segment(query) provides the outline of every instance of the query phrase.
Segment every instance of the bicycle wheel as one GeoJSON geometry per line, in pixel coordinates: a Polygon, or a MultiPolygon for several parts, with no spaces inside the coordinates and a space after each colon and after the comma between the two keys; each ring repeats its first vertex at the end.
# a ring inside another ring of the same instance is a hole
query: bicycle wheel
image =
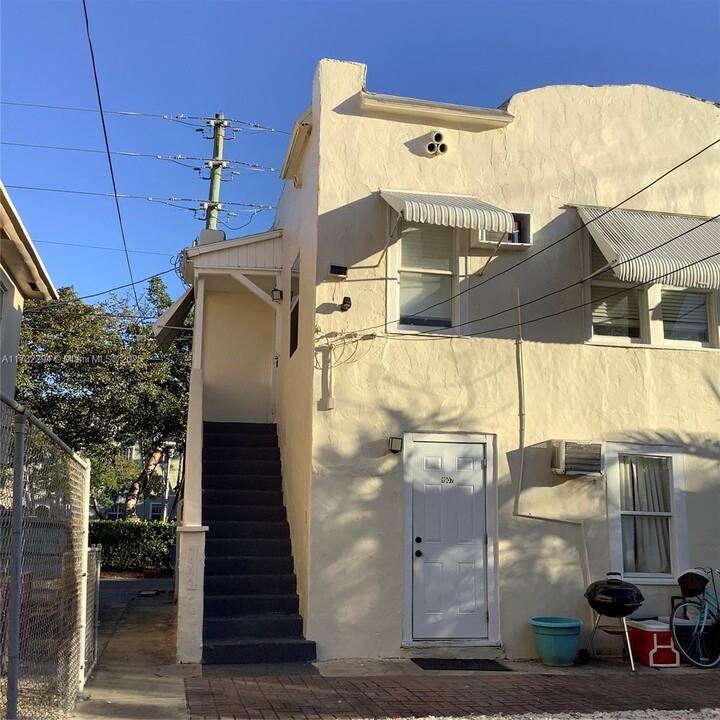
{"type": "Polygon", "coordinates": [[[672,635],[676,648],[685,658],[698,667],[703,668],[711,668],[720,663],[720,619],[716,611],[698,601],[685,601],[677,606],[672,613],[670,625],[672,635]]]}

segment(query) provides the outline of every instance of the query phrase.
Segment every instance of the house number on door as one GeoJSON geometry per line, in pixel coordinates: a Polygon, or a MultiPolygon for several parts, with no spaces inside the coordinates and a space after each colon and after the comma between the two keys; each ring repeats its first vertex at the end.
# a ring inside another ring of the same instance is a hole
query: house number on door
{"type": "Polygon", "coordinates": [[[452,484],[454,483],[454,479],[450,477],[446,477],[444,476],[442,477],[441,478],[441,483],[444,484],[452,484]]]}

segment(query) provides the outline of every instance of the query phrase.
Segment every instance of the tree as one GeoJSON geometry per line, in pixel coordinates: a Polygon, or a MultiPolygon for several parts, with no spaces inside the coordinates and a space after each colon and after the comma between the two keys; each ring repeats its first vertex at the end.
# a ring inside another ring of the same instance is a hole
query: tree
{"type": "Polygon", "coordinates": [[[126,516],[135,517],[135,506],[160,458],[156,452],[162,439],[171,436],[183,442],[187,406],[190,363],[190,332],[182,333],[166,354],[154,342],[152,323],[171,303],[162,278],[151,279],[139,316],[127,297],[112,296],[110,300],[94,305],[83,302],[71,287],[59,289],[60,301],[29,301],[25,308],[17,386],[18,397],[53,428],[60,437],[90,458],[97,470],[93,470],[93,486],[97,493],[109,496],[114,490],[107,482],[108,474],[125,448],[138,443],[146,461],[142,471],[128,486],[126,516]]]}

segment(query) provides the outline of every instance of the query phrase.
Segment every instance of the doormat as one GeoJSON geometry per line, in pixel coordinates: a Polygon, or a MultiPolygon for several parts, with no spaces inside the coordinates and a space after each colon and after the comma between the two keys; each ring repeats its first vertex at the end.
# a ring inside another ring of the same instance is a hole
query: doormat
{"type": "Polygon", "coordinates": [[[439,658],[412,658],[412,662],[425,670],[449,670],[472,671],[512,671],[511,669],[494,660],[486,659],[461,659],[439,658]]]}

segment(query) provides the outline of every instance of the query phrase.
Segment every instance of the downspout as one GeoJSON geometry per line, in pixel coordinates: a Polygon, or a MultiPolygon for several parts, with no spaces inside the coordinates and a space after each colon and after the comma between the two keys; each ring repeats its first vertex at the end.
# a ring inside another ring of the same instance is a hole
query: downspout
{"type": "Polygon", "coordinates": [[[590,577],[589,561],[583,521],[568,520],[548,517],[521,511],[521,501],[524,479],[525,449],[525,429],[526,423],[525,400],[524,371],[523,346],[520,295],[520,291],[517,287],[517,322],[516,359],[518,390],[519,414],[519,440],[520,462],[519,474],[514,501],[513,516],[574,526],[579,529],[580,539],[580,547],[579,552],[581,568],[585,587],[591,583],[590,577]]]}

